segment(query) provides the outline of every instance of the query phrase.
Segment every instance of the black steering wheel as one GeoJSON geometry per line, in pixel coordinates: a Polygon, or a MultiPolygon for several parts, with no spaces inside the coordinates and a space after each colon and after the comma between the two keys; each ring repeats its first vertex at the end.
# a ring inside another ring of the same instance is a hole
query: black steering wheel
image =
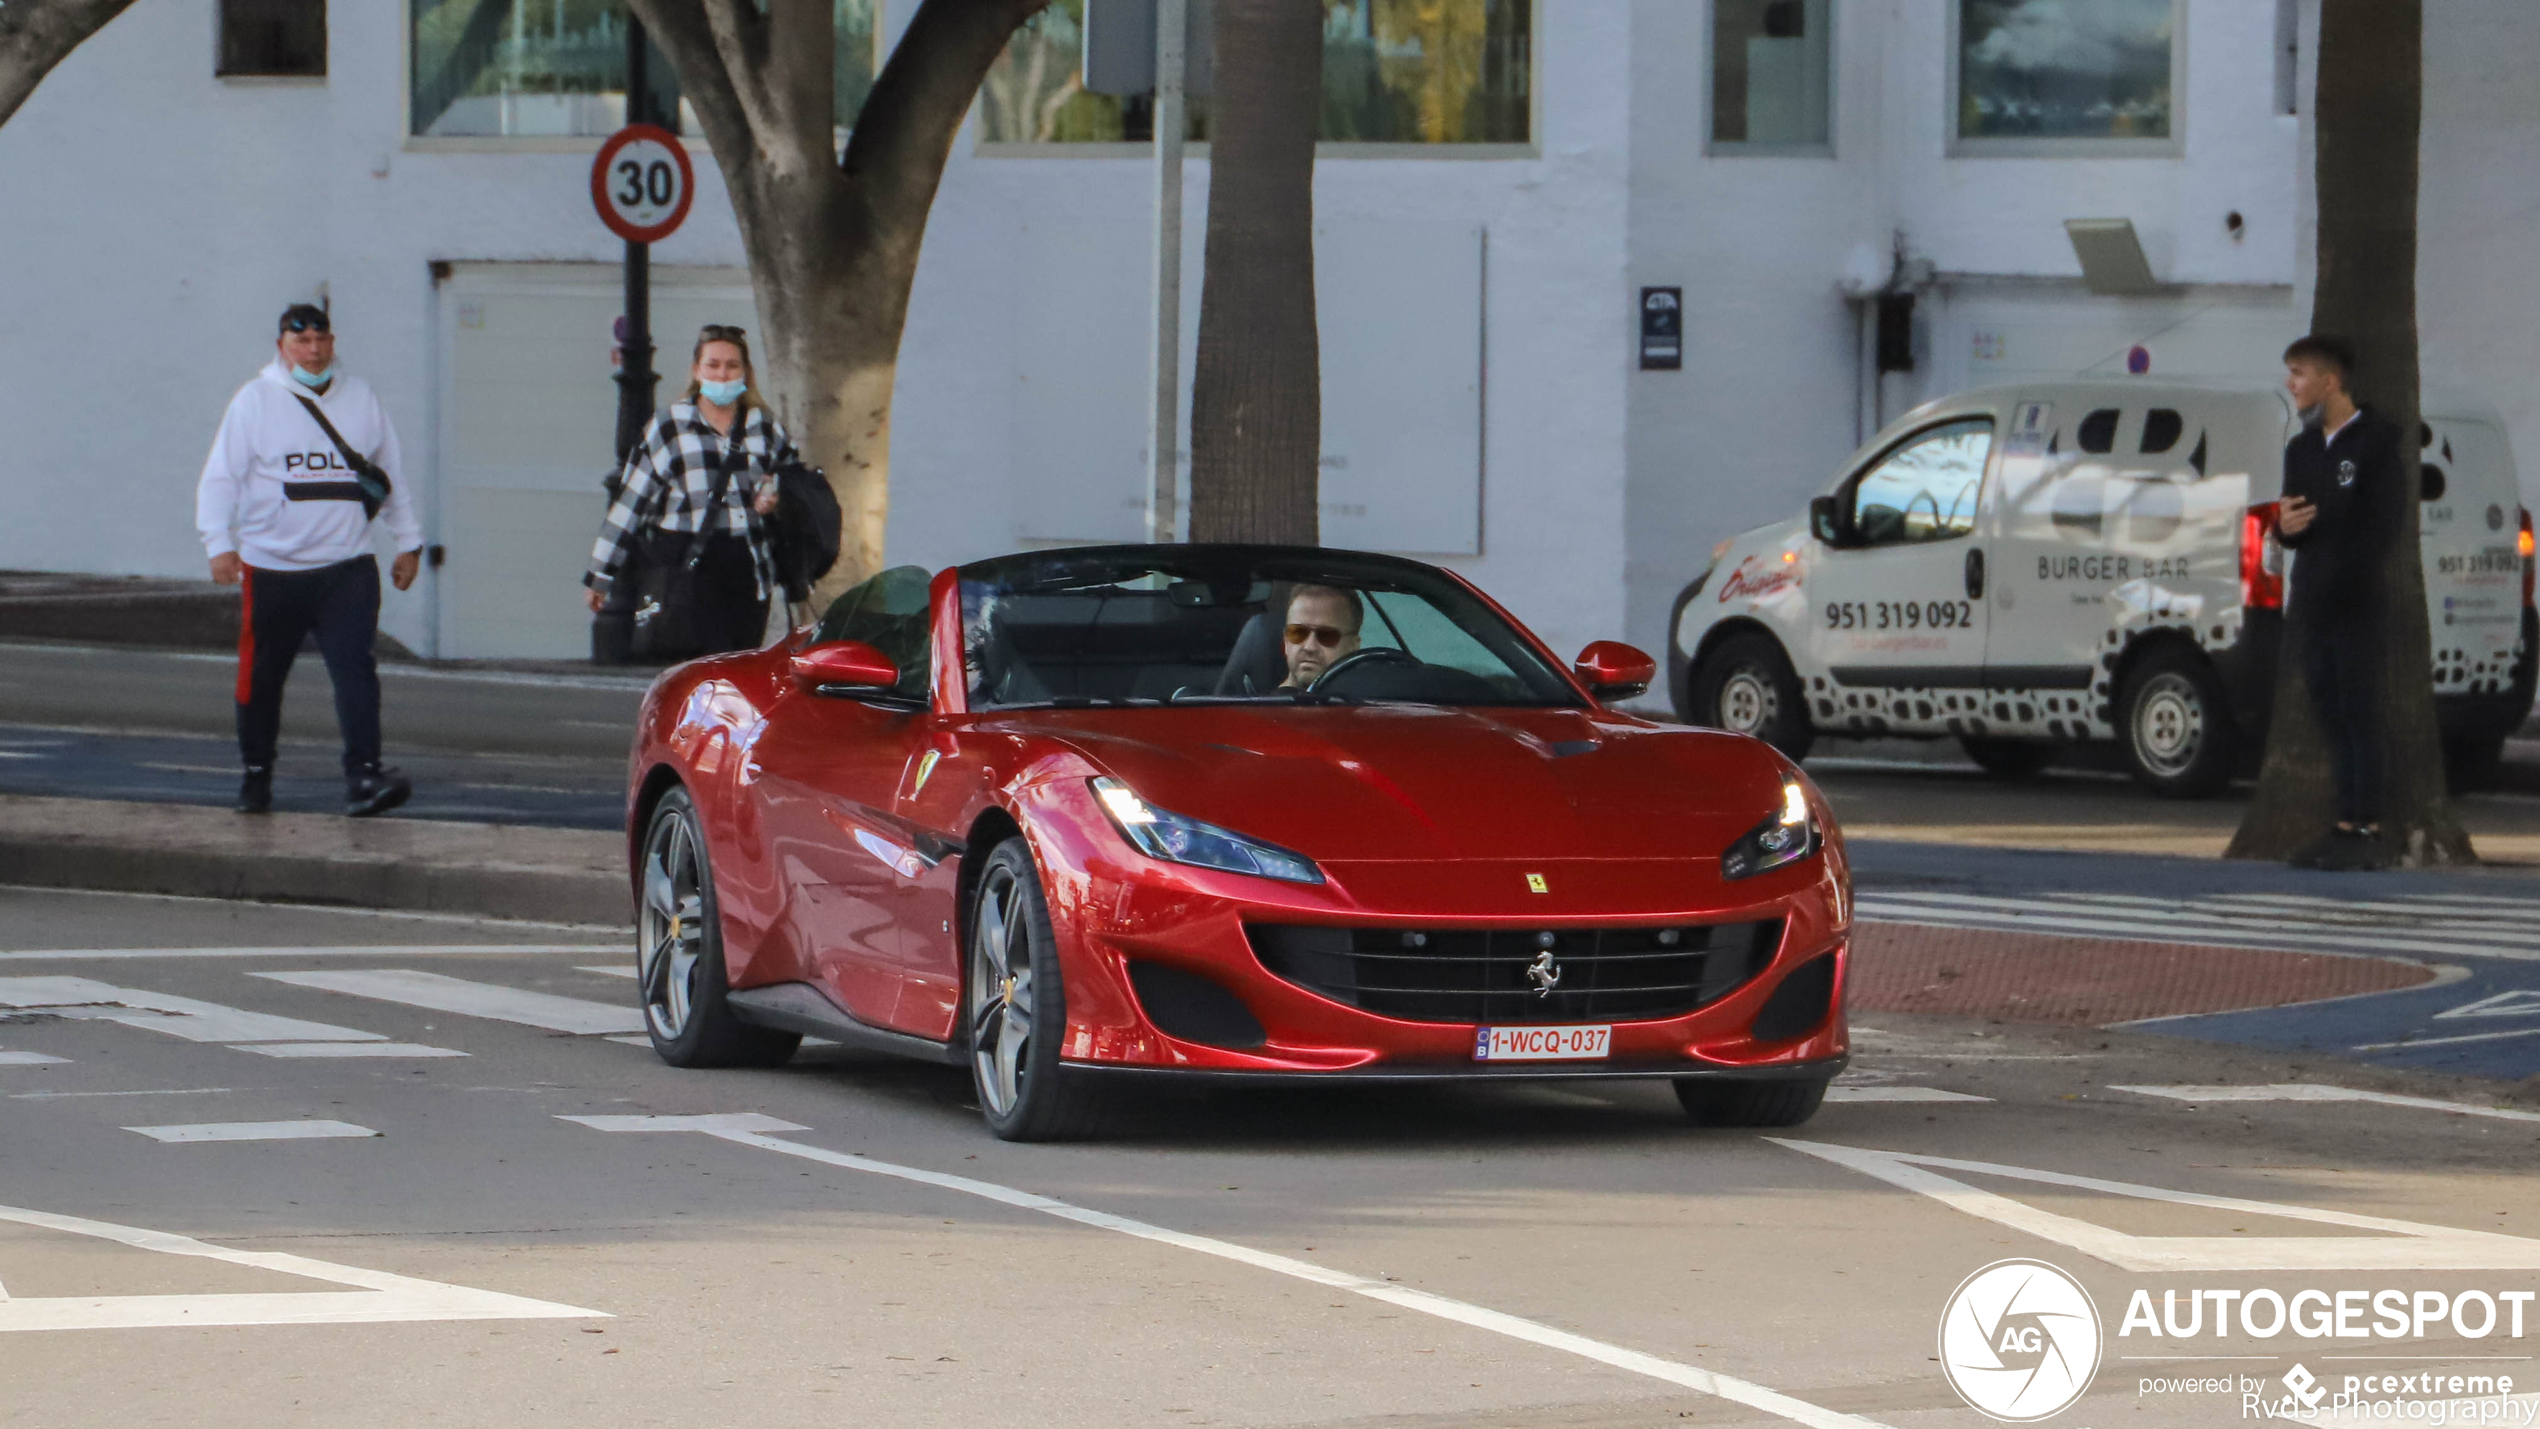
{"type": "Polygon", "coordinates": [[[1424,664],[1402,649],[1384,646],[1363,647],[1331,665],[1307,687],[1309,692],[1321,692],[1336,679],[1352,669],[1382,664],[1399,664],[1417,668],[1424,664]]]}

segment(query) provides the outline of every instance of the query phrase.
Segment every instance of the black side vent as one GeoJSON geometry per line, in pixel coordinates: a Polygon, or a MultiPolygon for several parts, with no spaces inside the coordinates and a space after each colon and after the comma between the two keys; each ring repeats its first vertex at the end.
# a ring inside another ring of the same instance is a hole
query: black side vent
{"type": "Polygon", "coordinates": [[[1831,954],[1817,957],[1788,974],[1768,998],[1752,1027],[1752,1036],[1759,1041],[1781,1041],[1805,1035],[1823,1023],[1830,1009],[1834,985],[1834,958],[1831,954]]]}
{"type": "Polygon", "coordinates": [[[1257,1048],[1266,1042],[1266,1032],[1252,1012],[1235,994],[1210,978],[1172,965],[1144,960],[1131,960],[1128,969],[1133,988],[1150,1021],[1168,1036],[1205,1045],[1238,1049],[1257,1048]]]}

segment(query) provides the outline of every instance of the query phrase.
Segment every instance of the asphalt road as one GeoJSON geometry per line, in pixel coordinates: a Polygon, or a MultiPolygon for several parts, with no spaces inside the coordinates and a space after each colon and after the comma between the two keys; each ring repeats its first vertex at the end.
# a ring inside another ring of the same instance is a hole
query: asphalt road
{"type": "MultiPolygon", "coordinates": [[[[2028,1256],[2076,1276],[2097,1309],[2096,1378],[2058,1425],[2238,1423],[2242,1380],[2273,1403],[2286,1375],[2511,1374],[2499,1422],[2529,1423],[2540,1313],[2473,1337],[2478,1314],[2318,1339],[2241,1323],[2192,1338],[2121,1325],[2137,1291],[2397,1291],[2408,1308],[2540,1283],[2540,1113],[2493,1113],[2495,1085],[2155,1035],[1884,1014],[1861,1019],[1862,1057],[1815,1122],[1776,1136],[1693,1129],[1652,1086],[1198,1094],[1143,1103],[1103,1142],[1011,1147],[983,1132],[963,1074],[810,1050],[776,1071],[683,1073],[609,1037],[632,1022],[626,951],[580,930],[0,889],[0,998],[37,1010],[0,1026],[0,1416],[13,1425],[664,1424],[1626,1426],[1703,1422],[1849,1428],[1983,1425],[1943,1378],[1941,1317],[1959,1283],[1994,1261],[2028,1256]],[[196,1128],[324,1121],[339,1135],[207,1142],[196,1128]],[[403,1043],[404,1056],[314,1055],[368,1040],[403,1043]],[[2182,1392],[2175,1382],[2223,1375],[2234,1394],[2182,1392]]],[[[2083,1353],[2079,1324],[1989,1303],[1984,1328],[2047,1347],[1996,1356],[2032,1379],[2083,1353]]]]}

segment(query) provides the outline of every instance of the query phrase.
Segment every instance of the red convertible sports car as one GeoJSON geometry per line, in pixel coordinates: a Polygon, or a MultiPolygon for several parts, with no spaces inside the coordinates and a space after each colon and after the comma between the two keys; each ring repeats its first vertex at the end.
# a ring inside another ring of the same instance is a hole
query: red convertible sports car
{"type": "Polygon", "coordinates": [[[1088,1130],[1108,1078],[1151,1076],[1266,1081],[1666,1077],[1696,1121],[1784,1126],[1806,1120],[1849,1055],[1844,1003],[1851,890],[1843,848],[1822,798],[1798,769],[1757,739],[1654,724],[1601,705],[1642,691],[1654,665],[1631,647],[1598,641],[1567,667],[1494,602],[1455,574],[1401,558],[1311,548],[1192,545],[1063,549],[873,577],[776,647],[679,666],[652,686],[633,749],[627,823],[639,907],[638,990],[657,1052],[676,1066],[781,1062],[806,1034],[972,1068],[980,1108],[997,1136],[1037,1140],[1088,1130]]]}

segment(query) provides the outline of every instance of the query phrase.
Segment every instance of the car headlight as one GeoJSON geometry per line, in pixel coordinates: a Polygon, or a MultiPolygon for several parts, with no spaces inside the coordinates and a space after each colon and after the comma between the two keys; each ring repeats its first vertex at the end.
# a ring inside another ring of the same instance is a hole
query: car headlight
{"type": "Polygon", "coordinates": [[[1142,853],[1159,860],[1299,883],[1320,884],[1324,879],[1312,861],[1293,852],[1200,821],[1149,806],[1126,784],[1108,777],[1097,777],[1090,782],[1101,804],[1125,838],[1142,853]]]}
{"type": "Polygon", "coordinates": [[[1802,786],[1793,780],[1784,784],[1782,806],[1770,817],[1738,839],[1721,857],[1722,878],[1731,881],[1746,878],[1801,861],[1815,854],[1821,846],[1821,834],[1802,786]]]}

